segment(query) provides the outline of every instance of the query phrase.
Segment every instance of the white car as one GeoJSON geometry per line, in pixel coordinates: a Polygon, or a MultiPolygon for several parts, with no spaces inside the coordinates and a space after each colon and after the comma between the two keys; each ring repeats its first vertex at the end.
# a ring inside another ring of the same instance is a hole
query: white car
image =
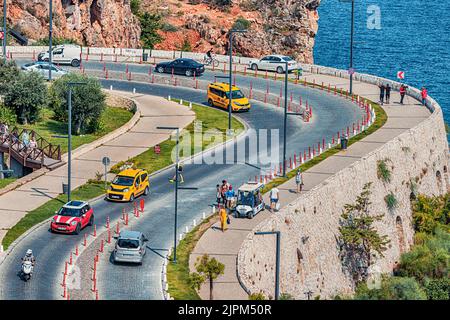
{"type": "Polygon", "coordinates": [[[42,75],[45,79],[49,79],[49,71],[51,67],[52,73],[52,79],[54,79],[59,78],[69,73],[67,71],[60,68],[52,64],[51,66],[48,62],[36,62],[32,63],[29,63],[22,66],[21,68],[23,71],[30,72],[34,71],[37,72],[42,75]]]}
{"type": "MultiPolygon", "coordinates": [[[[55,47],[52,52],[52,63],[71,65],[73,67],[79,67],[81,62],[81,47],[77,45],[65,44],[67,45],[60,45],[55,47]]],[[[49,61],[49,56],[48,51],[39,53],[38,58],[39,61],[49,61]]]]}
{"type": "Polygon", "coordinates": [[[290,57],[282,55],[270,55],[266,56],[259,60],[251,60],[249,63],[249,67],[253,70],[262,70],[275,71],[278,73],[285,73],[285,66],[286,68],[285,62],[288,62],[288,71],[298,70],[299,66],[298,63],[290,57]]]}

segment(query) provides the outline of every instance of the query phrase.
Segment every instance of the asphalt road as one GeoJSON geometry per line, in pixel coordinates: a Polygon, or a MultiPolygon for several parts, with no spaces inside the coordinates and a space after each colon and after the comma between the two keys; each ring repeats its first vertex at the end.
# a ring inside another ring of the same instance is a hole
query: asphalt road
{"type": "MultiPolygon", "coordinates": [[[[173,238],[173,185],[167,181],[173,174],[173,170],[166,170],[151,178],[151,190],[146,202],[145,212],[139,223],[139,230],[145,233],[149,239],[147,255],[142,266],[128,266],[106,263],[98,277],[102,299],[161,299],[160,280],[161,267],[165,250],[172,246],[173,238]]],[[[37,229],[17,245],[10,255],[0,267],[0,299],[58,299],[61,291],[59,284],[61,278],[59,273],[69,253],[83,238],[84,232],[93,232],[89,226],[78,236],[59,235],[50,233],[46,225],[37,229]],[[32,248],[37,258],[37,264],[33,279],[26,283],[20,280],[17,274],[20,268],[20,260],[27,248],[32,248]]],[[[180,191],[179,198],[178,234],[182,232],[187,225],[191,225],[193,219],[201,217],[202,212],[211,210],[210,205],[215,201],[215,185],[225,178],[235,187],[260,174],[260,170],[241,162],[231,164],[186,164],[184,170],[185,186],[199,187],[198,191],[180,191]]],[[[337,131],[350,125],[362,116],[356,106],[345,100],[324,94],[317,90],[307,89],[298,87],[296,93],[306,96],[315,105],[314,114],[314,122],[305,125],[298,117],[293,116],[288,118],[287,155],[297,153],[331,135],[337,131]]],[[[138,93],[162,96],[170,96],[199,103],[205,103],[205,93],[198,90],[169,87],[121,81],[101,81],[107,89],[112,84],[116,90],[132,91],[134,87],[138,93]]],[[[282,129],[283,115],[281,108],[277,108],[254,101],[251,112],[238,115],[253,129],[282,129]]],[[[117,204],[100,200],[93,203],[97,224],[104,224],[108,215],[112,218],[120,216],[123,208],[130,208],[130,204],[117,204]]],[[[257,154],[246,146],[245,153],[248,161],[252,162],[257,154]]],[[[246,77],[242,82],[238,77],[238,85],[245,86],[246,77]]],[[[263,147],[256,153],[264,154],[267,148],[263,147]]],[[[145,68],[139,65],[130,66],[130,68],[145,68]]],[[[228,153],[235,145],[226,147],[228,153]]],[[[262,78],[261,87],[266,85],[262,78]]],[[[277,156],[281,159],[281,149],[277,156]]],[[[85,65],[87,69],[91,63],[85,65]]],[[[208,77],[208,73],[203,76],[208,77]]],[[[255,88],[255,78],[253,84],[255,88]]]]}

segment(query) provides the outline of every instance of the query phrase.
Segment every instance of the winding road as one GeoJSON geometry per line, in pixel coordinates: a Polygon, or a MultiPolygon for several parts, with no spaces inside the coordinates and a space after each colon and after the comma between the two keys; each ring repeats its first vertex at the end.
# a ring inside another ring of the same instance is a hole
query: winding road
{"type": "MultiPolygon", "coordinates": [[[[139,221],[139,230],[145,233],[149,240],[147,253],[142,266],[113,265],[107,261],[101,261],[98,276],[99,289],[102,299],[162,299],[161,286],[161,268],[166,251],[172,246],[173,236],[173,185],[167,182],[174,172],[169,169],[152,176],[150,194],[146,200],[145,211],[139,221]]],[[[61,299],[60,274],[69,253],[76,245],[82,242],[84,233],[92,233],[91,228],[87,228],[78,236],[51,234],[46,223],[21,240],[0,267],[0,299],[61,299]],[[32,281],[24,282],[18,278],[21,257],[27,248],[33,248],[37,259],[37,264],[32,281]]],[[[314,106],[314,121],[306,124],[296,116],[288,117],[287,146],[287,155],[301,152],[312,145],[359,120],[362,114],[350,101],[313,89],[290,85],[289,90],[297,97],[301,96],[314,106]]],[[[240,161],[232,164],[186,164],[184,169],[185,186],[199,187],[198,191],[180,191],[179,198],[178,234],[195,219],[199,220],[203,212],[209,212],[215,199],[215,185],[225,178],[234,186],[239,186],[250,178],[260,174],[259,170],[240,161]]],[[[101,80],[103,87],[108,88],[113,85],[114,89],[131,92],[135,88],[137,94],[145,94],[159,96],[168,96],[198,103],[206,104],[206,93],[199,90],[148,84],[129,81],[101,80]]],[[[254,101],[251,112],[237,115],[252,129],[283,130],[283,112],[280,108],[254,101]]],[[[111,203],[101,199],[91,203],[94,209],[97,224],[104,224],[108,215],[113,219],[121,216],[122,208],[130,209],[130,204],[111,203]]],[[[265,91],[267,84],[266,80],[236,75],[237,86],[248,87],[251,81],[255,90],[265,91]]],[[[129,64],[129,71],[137,73],[148,73],[148,66],[129,64]]],[[[103,69],[103,64],[96,62],[85,62],[85,69],[103,69]]],[[[107,62],[107,67],[111,70],[125,71],[125,65],[107,62]]],[[[247,146],[245,150],[246,162],[252,161],[256,155],[247,146]]],[[[215,73],[208,71],[200,78],[213,82],[215,73]]],[[[283,82],[271,80],[270,85],[273,90],[279,90],[283,82]]],[[[229,152],[232,147],[237,155],[236,145],[229,144],[220,150],[229,152]]],[[[265,146],[257,150],[260,154],[265,152],[265,146]]],[[[248,143],[249,132],[242,138],[248,143]]],[[[20,60],[19,65],[28,61],[20,60]]],[[[282,150],[280,141],[280,155],[282,150]]]]}

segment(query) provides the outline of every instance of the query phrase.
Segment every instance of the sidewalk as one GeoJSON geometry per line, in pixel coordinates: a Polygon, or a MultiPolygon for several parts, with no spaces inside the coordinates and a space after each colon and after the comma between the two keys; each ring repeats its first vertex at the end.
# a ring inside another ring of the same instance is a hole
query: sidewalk
{"type": "MultiPolygon", "coordinates": [[[[122,96],[134,99],[141,114],[140,118],[130,130],[114,139],[107,142],[99,147],[72,159],[72,190],[84,184],[90,179],[95,177],[96,172],[104,173],[104,167],[100,159],[107,155],[111,160],[110,167],[119,162],[138,155],[155,145],[167,140],[170,136],[167,132],[157,133],[156,126],[174,126],[185,127],[195,119],[195,114],[186,107],[170,102],[163,98],[145,95],[133,95],[121,92],[122,96]]],[[[30,211],[35,209],[62,193],[62,182],[67,183],[67,163],[53,171],[48,172],[14,190],[0,196],[0,243],[9,229],[15,225],[18,221],[30,211]]]]}
{"type": "MultiPolygon", "coordinates": [[[[303,173],[305,183],[303,192],[307,192],[334,174],[360,160],[361,158],[402,133],[415,126],[425,119],[429,117],[430,113],[428,109],[422,106],[413,98],[405,96],[405,105],[399,105],[400,97],[399,92],[391,92],[391,104],[382,106],[388,116],[386,124],[374,133],[350,146],[345,152],[340,152],[330,157],[303,173]]],[[[270,211],[266,210],[257,215],[254,219],[232,219],[228,230],[224,233],[220,231],[218,223],[206,231],[195,247],[190,257],[190,271],[194,272],[196,258],[206,253],[225,264],[225,273],[214,282],[214,296],[216,300],[235,299],[248,299],[247,294],[238,282],[237,273],[237,254],[248,233],[262,221],[271,215],[270,211]]],[[[330,76],[313,74],[304,74],[308,82],[315,80],[317,84],[323,82],[342,89],[347,90],[349,81],[344,79],[330,76]]],[[[295,180],[292,179],[278,187],[280,191],[280,202],[283,208],[297,198],[295,180]]],[[[379,95],[379,88],[375,85],[354,81],[354,92],[377,103],[379,95]]],[[[209,286],[204,284],[199,292],[202,299],[209,299],[209,286]]],[[[267,193],[264,198],[265,202],[269,204],[269,197],[267,193]]]]}

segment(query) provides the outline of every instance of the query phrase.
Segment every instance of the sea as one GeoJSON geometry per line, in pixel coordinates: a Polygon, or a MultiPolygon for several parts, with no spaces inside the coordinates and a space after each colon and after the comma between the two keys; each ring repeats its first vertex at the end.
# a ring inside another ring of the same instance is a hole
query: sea
{"type": "MultiPolygon", "coordinates": [[[[354,66],[357,72],[367,73],[391,79],[397,80],[397,72],[403,71],[405,75],[404,83],[419,88],[425,86],[432,97],[441,105],[446,123],[450,124],[450,0],[433,1],[417,0],[355,0],[354,66]]],[[[349,57],[351,21],[351,0],[322,0],[318,10],[319,14],[319,27],[314,52],[315,64],[344,69],[349,69],[349,57]]]]}

